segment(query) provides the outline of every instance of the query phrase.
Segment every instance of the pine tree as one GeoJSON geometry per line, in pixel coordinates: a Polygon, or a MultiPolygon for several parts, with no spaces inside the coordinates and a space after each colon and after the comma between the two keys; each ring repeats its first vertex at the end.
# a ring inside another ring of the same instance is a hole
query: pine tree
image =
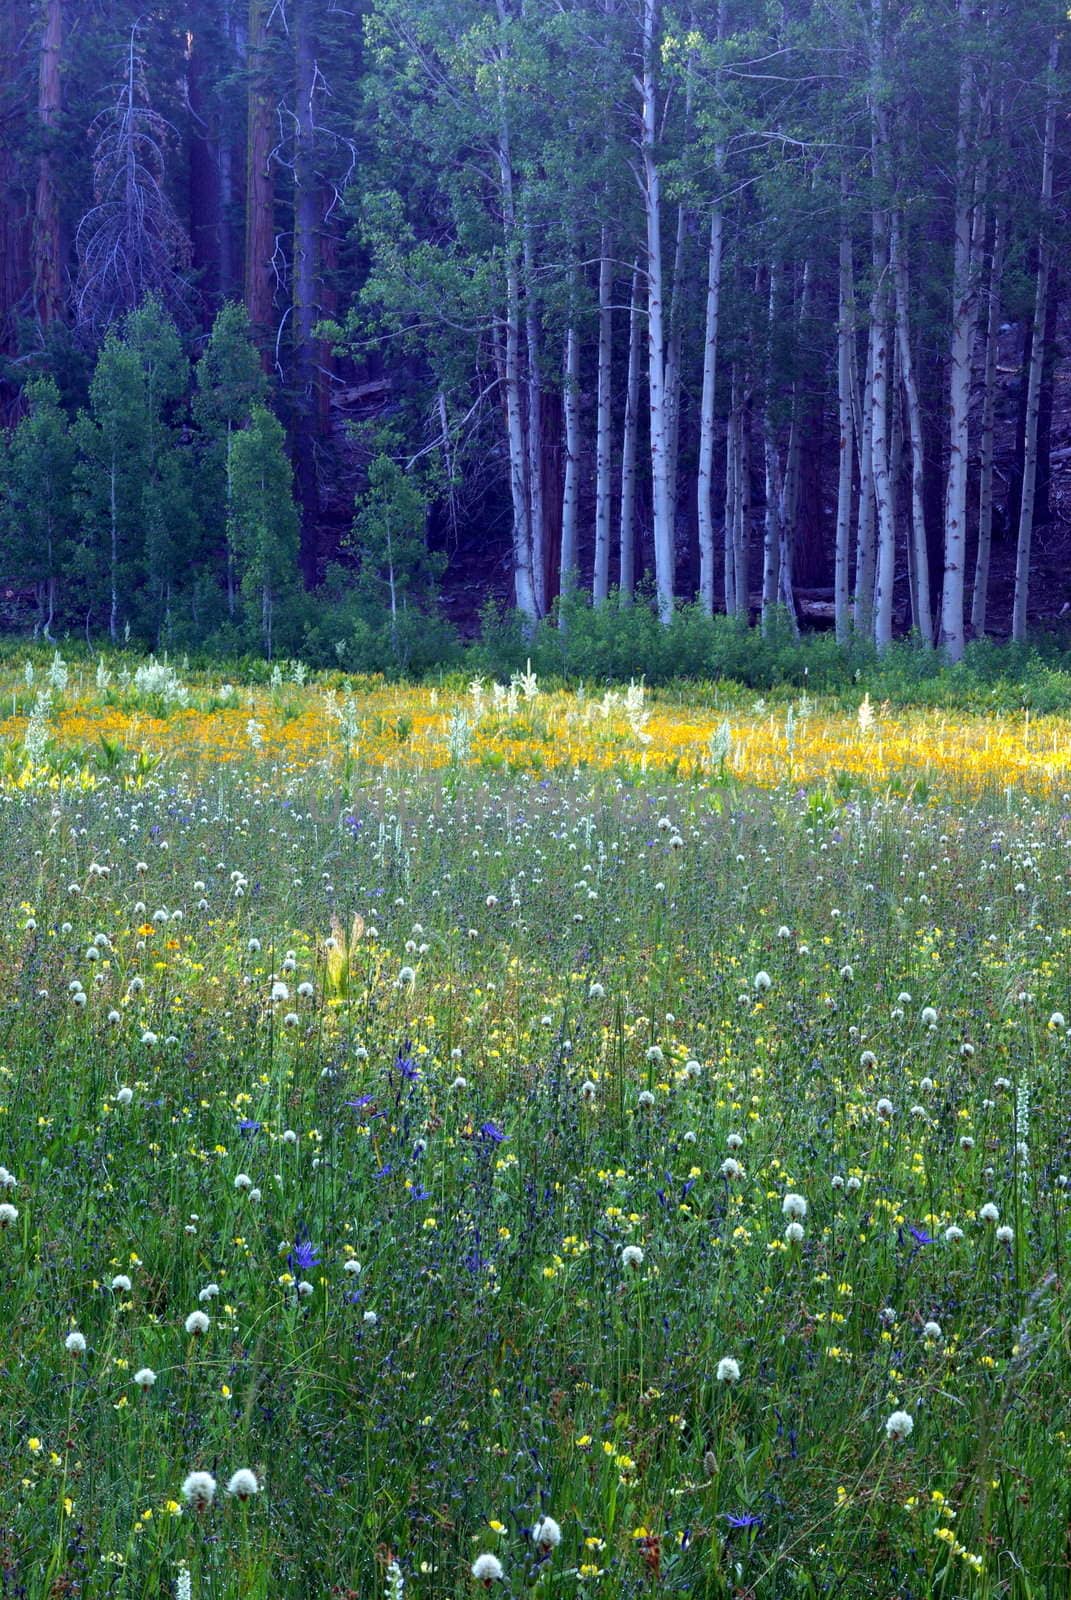
{"type": "Polygon", "coordinates": [[[230,442],[230,476],[233,498],[233,534],[240,585],[252,618],[255,613],[261,645],[269,659],[273,653],[276,611],[279,599],[294,586],[299,544],[299,516],[293,493],[293,473],[286,454],[284,432],[277,418],[261,404],[254,404],[248,428],[232,434],[230,442]]]}

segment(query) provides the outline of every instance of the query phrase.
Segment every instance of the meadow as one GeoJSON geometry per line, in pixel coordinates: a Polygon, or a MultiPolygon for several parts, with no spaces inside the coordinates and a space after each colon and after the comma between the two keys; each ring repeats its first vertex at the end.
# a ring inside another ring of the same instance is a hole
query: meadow
{"type": "Polygon", "coordinates": [[[253,683],[130,660],[64,662],[41,653],[0,667],[0,1263],[4,1328],[0,1388],[0,1596],[244,1597],[692,1596],[1041,1600],[1071,1583],[1069,956],[1071,952],[1071,718],[834,709],[801,696],[771,705],[720,685],[686,694],[545,689],[536,678],[409,687],[281,668],[253,683]]]}

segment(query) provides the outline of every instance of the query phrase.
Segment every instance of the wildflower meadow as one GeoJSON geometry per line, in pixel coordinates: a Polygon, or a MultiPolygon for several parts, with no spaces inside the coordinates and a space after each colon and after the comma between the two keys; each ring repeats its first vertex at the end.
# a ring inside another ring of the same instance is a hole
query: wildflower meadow
{"type": "Polygon", "coordinates": [[[537,1596],[1040,1600],[1071,1584],[1070,1015],[1071,719],[890,712],[866,699],[850,714],[811,700],[547,688],[534,676],[413,688],[281,667],[236,681],[156,663],[38,655],[0,667],[0,1187],[3,1354],[0,1366],[0,1596],[216,1599],[537,1596]]]}

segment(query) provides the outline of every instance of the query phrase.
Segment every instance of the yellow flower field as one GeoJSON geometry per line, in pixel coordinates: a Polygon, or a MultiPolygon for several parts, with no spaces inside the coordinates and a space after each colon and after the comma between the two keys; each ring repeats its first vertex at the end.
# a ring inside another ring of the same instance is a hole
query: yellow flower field
{"type": "MultiPolygon", "coordinates": [[[[1012,786],[1040,795],[1071,789],[1071,718],[1062,716],[994,715],[871,708],[868,701],[855,716],[829,710],[808,699],[771,709],[759,700],[751,710],[723,711],[676,702],[638,687],[601,695],[543,690],[523,674],[509,688],[474,681],[467,691],[390,684],[374,678],[236,688],[191,676],[187,703],[166,708],[133,689],[100,688],[89,670],[53,697],[44,722],[50,750],[83,759],[86,783],[108,745],[125,755],[215,764],[240,762],[255,754],[265,763],[293,772],[344,765],[411,772],[463,765],[533,774],[579,769],[623,775],[728,776],[767,788],[848,780],[873,787],[922,780],[977,789],[1012,786]]],[[[31,697],[18,685],[8,689],[0,737],[8,754],[5,782],[26,782],[25,764],[14,759],[25,743],[31,697]]]]}

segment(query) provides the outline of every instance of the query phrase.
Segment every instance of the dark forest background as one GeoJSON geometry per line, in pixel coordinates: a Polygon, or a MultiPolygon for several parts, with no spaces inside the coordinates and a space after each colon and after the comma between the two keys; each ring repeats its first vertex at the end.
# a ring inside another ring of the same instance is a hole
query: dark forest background
{"type": "Polygon", "coordinates": [[[290,651],[351,665],[420,667],[448,657],[489,606],[516,609],[522,639],[543,618],[650,606],[665,623],[681,605],[783,630],[823,626],[883,649],[908,631],[957,660],[972,636],[1013,634],[1058,619],[1069,600],[1060,480],[1071,451],[1063,367],[1068,131],[1067,8],[1042,0],[699,0],[178,0],[167,6],[99,0],[0,0],[0,574],[7,625],[177,647],[290,651]]]}

